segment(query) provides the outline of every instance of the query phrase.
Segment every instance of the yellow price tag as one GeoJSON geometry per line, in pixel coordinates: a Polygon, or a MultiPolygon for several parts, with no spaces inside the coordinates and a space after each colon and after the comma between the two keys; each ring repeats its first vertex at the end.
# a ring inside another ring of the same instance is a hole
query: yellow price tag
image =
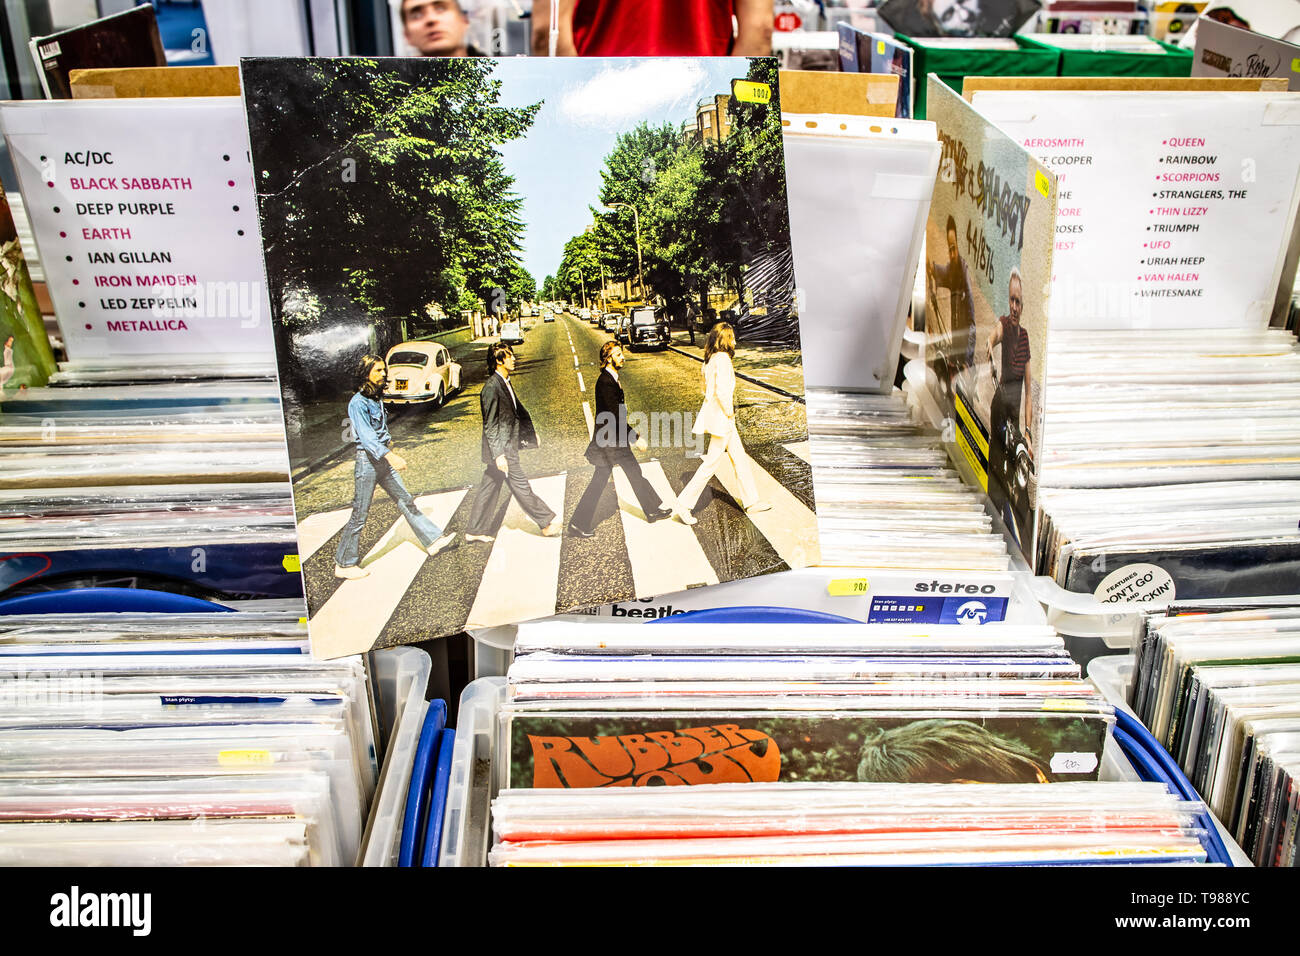
{"type": "Polygon", "coordinates": [[[301,567],[299,555],[294,554],[283,556],[282,565],[287,572],[292,573],[296,573],[301,572],[301,567]]]}
{"type": "Polygon", "coordinates": [[[772,97],[771,90],[769,84],[749,81],[735,81],[733,93],[740,102],[765,104],[770,102],[772,97]]]}
{"type": "Polygon", "coordinates": [[[1291,64],[1291,68],[1293,72],[1300,73],[1300,58],[1293,58],[1291,64]]]}
{"type": "Polygon", "coordinates": [[[883,55],[886,51],[886,46],[884,40],[877,40],[877,55],[883,55]]]}
{"type": "Polygon", "coordinates": [[[868,594],[870,588],[869,581],[865,578],[858,578],[854,579],[836,579],[829,582],[827,588],[829,596],[851,596],[868,594]]]}
{"type": "Polygon", "coordinates": [[[302,630],[307,628],[307,617],[300,617],[298,620],[298,625],[302,630]]]}
{"type": "Polygon", "coordinates": [[[269,765],[273,762],[270,752],[266,750],[225,750],[218,753],[218,761],[220,766],[236,766],[269,765]]]}
{"type": "Polygon", "coordinates": [[[1041,706],[1041,710],[1050,711],[1087,711],[1092,709],[1088,701],[1082,699],[1060,698],[1045,698],[1041,706]]]}
{"type": "Polygon", "coordinates": [[[1040,170],[1035,170],[1035,184],[1038,191],[1045,197],[1050,197],[1050,181],[1044,172],[1040,170]]]}

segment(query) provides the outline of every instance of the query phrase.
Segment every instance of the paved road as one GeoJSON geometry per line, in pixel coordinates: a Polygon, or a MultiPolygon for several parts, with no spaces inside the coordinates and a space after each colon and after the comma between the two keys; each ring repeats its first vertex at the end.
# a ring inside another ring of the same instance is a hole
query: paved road
{"type": "MultiPolygon", "coordinates": [[[[490,545],[463,542],[432,559],[426,559],[388,497],[377,492],[360,547],[371,577],[342,585],[333,576],[333,556],[352,496],[353,469],[350,458],[325,465],[297,486],[302,558],[315,637],[337,634],[340,652],[498,624],[776,570],[807,561],[816,541],[809,470],[803,457],[804,407],[757,385],[737,382],[737,422],[746,446],[757,465],[762,494],[774,505],[773,511],[747,518],[735,502],[736,480],[728,467],[713,480],[697,508],[698,524],[691,528],[674,521],[647,524],[621,473],[598,507],[596,538],[546,539],[503,492],[497,511],[498,539],[490,545]]],[[[537,426],[542,448],[521,454],[535,491],[568,521],[593,471],[583,454],[589,439],[600,345],[611,337],[568,312],[552,323],[537,323],[519,348],[512,384],[537,426]]],[[[452,344],[453,357],[462,364],[464,389],[439,410],[415,405],[389,415],[395,447],[409,464],[402,477],[422,509],[447,530],[463,531],[481,472],[479,394],[486,376],[486,343],[452,344]]],[[[676,413],[651,432],[652,448],[641,457],[648,477],[665,498],[678,494],[693,473],[702,448],[688,428],[703,399],[702,364],[694,358],[669,351],[630,353],[621,377],[631,412],[676,413]]]]}

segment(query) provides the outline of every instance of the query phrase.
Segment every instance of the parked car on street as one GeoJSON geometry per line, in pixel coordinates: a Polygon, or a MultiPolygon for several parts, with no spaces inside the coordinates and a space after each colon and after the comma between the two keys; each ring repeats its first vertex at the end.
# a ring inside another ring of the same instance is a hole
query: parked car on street
{"type": "Polygon", "coordinates": [[[427,341],[402,342],[390,349],[386,357],[388,378],[383,397],[384,402],[403,404],[430,402],[437,408],[450,395],[461,388],[461,366],[452,360],[448,349],[439,343],[427,341]]]}
{"type": "Polygon", "coordinates": [[[633,310],[628,318],[620,322],[616,336],[617,340],[630,350],[637,348],[653,348],[666,349],[670,342],[669,331],[666,313],[658,311],[652,307],[641,307],[633,310]]]}
{"type": "Polygon", "coordinates": [[[555,321],[555,314],[549,309],[545,309],[542,314],[543,323],[550,323],[555,321]]]}
{"type": "Polygon", "coordinates": [[[600,324],[600,328],[604,331],[614,333],[617,331],[621,315],[618,313],[605,313],[600,324]]]}
{"type": "Polygon", "coordinates": [[[513,345],[523,344],[524,340],[524,335],[523,330],[519,322],[513,321],[503,322],[500,328],[499,340],[502,344],[513,345]]]}

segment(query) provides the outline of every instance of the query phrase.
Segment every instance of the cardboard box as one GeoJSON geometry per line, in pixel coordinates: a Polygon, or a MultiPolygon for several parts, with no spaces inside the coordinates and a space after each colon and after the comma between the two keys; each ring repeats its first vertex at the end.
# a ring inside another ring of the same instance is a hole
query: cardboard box
{"type": "Polygon", "coordinates": [[[900,79],[892,74],[848,73],[813,71],[783,71],[779,73],[781,109],[784,114],[832,114],[883,117],[891,117],[895,115],[900,79]]]}
{"type": "Polygon", "coordinates": [[[196,66],[192,67],[155,67],[72,70],[70,76],[71,95],[73,99],[106,98],[178,97],[209,96],[240,96],[239,67],[196,66]]]}

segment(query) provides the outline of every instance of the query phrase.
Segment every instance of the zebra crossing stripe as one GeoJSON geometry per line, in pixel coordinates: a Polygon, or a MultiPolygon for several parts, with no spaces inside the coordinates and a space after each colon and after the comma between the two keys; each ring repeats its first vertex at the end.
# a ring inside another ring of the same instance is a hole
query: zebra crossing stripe
{"type": "Polygon", "coordinates": [[[805,441],[787,443],[783,446],[793,454],[806,462],[811,463],[810,440],[803,440],[805,441]]]}
{"type": "Polygon", "coordinates": [[[589,438],[590,439],[594,432],[594,417],[589,402],[584,401],[582,404],[589,438]]]}
{"type": "MultiPolygon", "coordinates": [[[[466,623],[466,627],[488,627],[551,616],[555,613],[559,578],[562,537],[546,538],[512,495],[503,520],[496,533],[496,538],[466,623]]],[[[562,474],[529,480],[533,490],[557,515],[563,516],[566,475],[562,474]]]]}
{"type": "Polygon", "coordinates": [[[305,562],[320,549],[323,545],[340,532],[349,519],[351,512],[349,508],[311,515],[301,521],[297,526],[299,545],[299,557],[301,562],[305,562]]]}
{"type": "MultiPolygon", "coordinates": [[[[759,497],[772,505],[771,510],[746,515],[764,536],[784,561],[793,568],[817,564],[820,556],[816,515],[760,465],[751,459],[751,470],[759,497]]],[[[724,456],[715,474],[716,478],[737,502],[743,501],[738,477],[728,458],[724,456]]]]}
{"type": "MultiPolygon", "coordinates": [[[[362,560],[360,566],[370,572],[367,577],[345,581],[310,620],[310,631],[313,653],[319,657],[330,658],[369,651],[380,636],[388,620],[428,558],[405,519],[400,516],[362,560]]],[[[465,489],[417,497],[416,506],[440,527],[445,527],[467,493],[465,489]]],[[[344,511],[344,522],[350,512],[344,511]]]]}
{"type": "MultiPolygon", "coordinates": [[[[620,467],[614,469],[614,480],[619,502],[619,513],[637,594],[645,596],[672,593],[700,585],[717,584],[719,580],[694,530],[682,523],[670,518],[653,523],[646,521],[630,484],[620,467]]],[[[642,464],[643,474],[664,502],[670,507],[676,496],[660,463],[656,460],[642,464]]]]}

